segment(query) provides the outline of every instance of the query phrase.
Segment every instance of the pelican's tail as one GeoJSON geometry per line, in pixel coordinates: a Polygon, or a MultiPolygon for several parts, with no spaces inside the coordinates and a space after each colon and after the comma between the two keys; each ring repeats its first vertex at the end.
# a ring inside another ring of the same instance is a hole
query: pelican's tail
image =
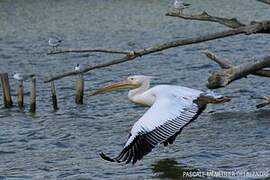
{"type": "Polygon", "coordinates": [[[207,91],[205,92],[200,94],[200,95],[197,100],[198,103],[201,104],[210,104],[208,103],[216,104],[221,103],[228,102],[232,99],[230,98],[229,97],[214,93],[213,91],[207,91]]]}

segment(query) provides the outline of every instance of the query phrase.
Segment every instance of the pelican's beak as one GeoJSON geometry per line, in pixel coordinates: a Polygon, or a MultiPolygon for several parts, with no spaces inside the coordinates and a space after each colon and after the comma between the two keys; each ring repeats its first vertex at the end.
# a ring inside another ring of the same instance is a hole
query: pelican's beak
{"type": "Polygon", "coordinates": [[[125,80],[126,81],[117,82],[107,85],[100,87],[99,87],[94,91],[90,93],[90,96],[92,96],[102,93],[110,92],[114,90],[127,89],[134,89],[139,87],[141,85],[135,84],[131,84],[129,81],[125,80]]]}

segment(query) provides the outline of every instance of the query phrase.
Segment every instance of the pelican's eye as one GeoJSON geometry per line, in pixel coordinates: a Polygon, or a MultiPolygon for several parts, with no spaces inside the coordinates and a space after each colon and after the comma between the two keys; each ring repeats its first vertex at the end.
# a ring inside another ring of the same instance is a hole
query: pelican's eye
{"type": "Polygon", "coordinates": [[[133,79],[135,78],[130,78],[131,81],[135,80],[133,79]]]}

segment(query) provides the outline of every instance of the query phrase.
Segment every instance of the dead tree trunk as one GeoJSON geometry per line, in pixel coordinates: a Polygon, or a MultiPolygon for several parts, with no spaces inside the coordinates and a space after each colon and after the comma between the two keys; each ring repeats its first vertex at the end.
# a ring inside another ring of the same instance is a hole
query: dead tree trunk
{"type": "Polygon", "coordinates": [[[270,70],[261,70],[264,68],[270,67],[270,56],[265,57],[252,63],[248,63],[239,65],[236,66],[231,64],[226,60],[222,58],[217,56],[209,51],[205,51],[204,53],[212,60],[219,64],[220,65],[222,69],[218,71],[213,73],[208,79],[208,82],[207,87],[211,89],[214,89],[224,87],[236,80],[246,77],[251,74],[259,76],[270,77],[270,70]]]}

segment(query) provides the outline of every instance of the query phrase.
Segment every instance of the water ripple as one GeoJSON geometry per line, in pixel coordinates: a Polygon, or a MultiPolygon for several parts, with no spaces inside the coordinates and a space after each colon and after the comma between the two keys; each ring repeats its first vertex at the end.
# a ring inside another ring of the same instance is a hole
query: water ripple
{"type": "MultiPolygon", "coordinates": [[[[0,72],[9,72],[12,96],[15,106],[10,109],[4,109],[0,95],[0,179],[130,179],[180,179],[184,170],[251,170],[266,169],[270,167],[270,130],[270,110],[255,110],[255,101],[249,97],[253,94],[260,95],[268,93],[269,86],[264,79],[251,76],[231,84],[227,88],[223,88],[220,93],[234,97],[230,103],[210,107],[199,118],[184,129],[173,145],[166,147],[160,145],[136,165],[116,165],[102,160],[99,156],[100,151],[115,155],[120,152],[134,123],[148,109],[129,103],[126,91],[104,94],[94,97],[86,96],[89,92],[102,84],[120,80],[131,74],[153,75],[153,85],[165,83],[204,89],[210,72],[216,71],[219,67],[202,55],[201,50],[209,49],[237,64],[247,61],[256,57],[261,57],[268,53],[270,39],[268,35],[237,36],[194,45],[170,49],[129,62],[90,72],[84,76],[86,92],[83,106],[74,104],[75,82],[78,77],[68,77],[55,82],[58,98],[59,111],[54,112],[52,107],[50,89],[43,81],[52,74],[71,71],[78,62],[84,66],[107,62],[120,56],[97,53],[47,55],[48,46],[47,41],[52,34],[63,38],[62,48],[92,48],[97,47],[129,50],[133,49],[146,48],[153,44],[176,40],[177,38],[196,37],[200,35],[224,30],[223,26],[210,23],[183,21],[165,16],[168,6],[168,1],[115,1],[95,0],[80,2],[70,0],[60,1],[15,1],[0,1],[1,28],[0,33],[0,72]],[[11,73],[17,70],[29,74],[37,74],[37,113],[33,114],[29,113],[29,82],[25,82],[25,108],[19,111],[16,104],[16,92],[17,82],[11,77],[11,73]]],[[[195,13],[207,10],[218,16],[238,17],[242,20],[269,19],[269,9],[255,1],[240,0],[236,1],[214,1],[206,0],[193,3],[188,12],[195,13]]]]}

